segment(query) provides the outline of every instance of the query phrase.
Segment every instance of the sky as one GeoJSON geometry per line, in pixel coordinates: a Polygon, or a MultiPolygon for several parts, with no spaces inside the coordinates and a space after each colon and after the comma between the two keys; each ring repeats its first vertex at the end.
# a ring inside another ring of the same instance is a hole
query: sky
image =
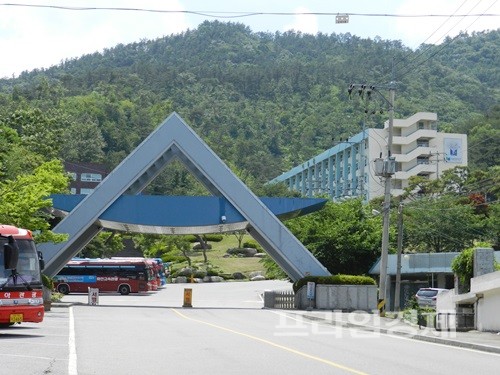
{"type": "Polygon", "coordinates": [[[17,76],[23,71],[50,67],[63,61],[111,48],[120,43],[126,44],[147,39],[155,39],[193,29],[206,20],[218,20],[243,23],[255,32],[282,32],[293,30],[308,34],[327,33],[349,33],[363,38],[401,40],[404,45],[413,49],[424,43],[440,44],[446,36],[452,37],[463,31],[471,32],[498,29],[500,25],[500,0],[277,0],[230,1],[224,0],[67,0],[12,0],[7,3],[0,2],[0,78],[9,78],[17,76]],[[83,10],[69,10],[56,7],[115,8],[128,8],[179,12],[166,12],[91,9],[83,10]],[[335,23],[335,14],[349,14],[349,23],[335,23]],[[241,13],[288,13],[287,15],[265,14],[245,16],[241,13]],[[470,15],[466,17],[442,17],[437,15],[470,15]],[[402,15],[425,15],[425,17],[402,17],[402,15]],[[381,15],[399,15],[398,17],[386,16],[370,16],[366,14],[381,15]],[[493,13],[497,16],[471,16],[493,13]],[[302,13],[331,13],[330,15],[308,14],[302,13]],[[22,6],[18,4],[38,5],[34,6],[22,6]],[[199,12],[205,14],[194,14],[190,12],[199,12]]]}

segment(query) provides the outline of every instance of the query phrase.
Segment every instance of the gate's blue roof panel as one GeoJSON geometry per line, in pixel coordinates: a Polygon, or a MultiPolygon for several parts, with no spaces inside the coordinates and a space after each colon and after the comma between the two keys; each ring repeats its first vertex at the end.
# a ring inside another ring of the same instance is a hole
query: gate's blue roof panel
{"type": "MultiPolygon", "coordinates": [[[[99,216],[102,227],[127,231],[144,227],[140,232],[166,233],[161,227],[172,228],[182,228],[181,233],[204,233],[203,226],[213,230],[213,226],[225,226],[218,231],[243,229],[247,225],[247,221],[237,209],[223,197],[205,196],[166,196],[144,195],[122,195],[113,204],[99,216]],[[157,229],[151,230],[151,226],[157,229]]],[[[270,211],[282,220],[285,220],[313,212],[322,208],[327,200],[315,198],[274,198],[264,197],[260,200],[268,207],[270,211]]],[[[54,209],[63,213],[69,213],[84,199],[86,195],[61,195],[57,194],[51,196],[54,209]]],[[[179,229],[175,232],[180,234],[179,229]]]]}

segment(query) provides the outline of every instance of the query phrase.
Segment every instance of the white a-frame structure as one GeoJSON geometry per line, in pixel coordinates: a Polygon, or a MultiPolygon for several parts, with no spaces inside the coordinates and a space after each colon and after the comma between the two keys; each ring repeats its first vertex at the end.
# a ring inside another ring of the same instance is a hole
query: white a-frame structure
{"type": "Polygon", "coordinates": [[[293,235],[269,209],[246,186],[177,114],[173,113],[154,131],[97,186],[95,190],[84,199],[54,228],[55,233],[69,233],[69,241],[57,244],[43,244],[39,246],[46,260],[46,268],[44,272],[49,276],[55,276],[68,261],[78,253],[103,228],[99,223],[99,216],[123,194],[139,194],[174,158],[178,158],[192,174],[199,179],[214,196],[222,196],[230,202],[248,222],[247,230],[286,273],[294,281],[309,275],[330,275],[327,270],[293,235]]]}

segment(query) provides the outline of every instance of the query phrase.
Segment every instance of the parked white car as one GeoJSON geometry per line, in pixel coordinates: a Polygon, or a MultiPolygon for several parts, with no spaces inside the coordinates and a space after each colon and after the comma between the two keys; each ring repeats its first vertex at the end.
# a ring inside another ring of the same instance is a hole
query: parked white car
{"type": "Polygon", "coordinates": [[[438,294],[442,293],[442,292],[447,290],[448,289],[436,288],[420,288],[418,292],[416,294],[416,298],[419,306],[422,307],[431,307],[435,308],[436,306],[436,301],[438,294]]]}

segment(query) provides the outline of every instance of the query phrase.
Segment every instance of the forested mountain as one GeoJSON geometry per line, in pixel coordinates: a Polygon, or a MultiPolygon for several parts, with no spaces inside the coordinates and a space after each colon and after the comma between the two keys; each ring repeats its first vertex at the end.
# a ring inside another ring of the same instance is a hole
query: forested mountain
{"type": "MultiPolygon", "coordinates": [[[[344,138],[360,131],[363,119],[371,127],[381,126],[387,118],[383,99],[375,97],[365,112],[365,105],[355,96],[348,98],[347,89],[350,83],[385,84],[391,81],[392,67],[397,85],[395,117],[403,118],[419,111],[437,112],[442,130],[470,133],[469,143],[475,146],[470,162],[474,166],[485,168],[500,164],[499,68],[500,30],[469,35],[463,34],[438,46],[423,45],[414,52],[397,41],[364,39],[348,34],[310,35],[293,32],[279,33],[255,33],[243,24],[213,22],[204,22],[196,29],[167,37],[114,47],[103,52],[65,61],[54,67],[22,73],[18,78],[0,80],[0,125],[16,130],[27,139],[33,139],[33,149],[48,148],[38,153],[73,161],[107,162],[111,168],[117,164],[172,111],[177,111],[215,151],[225,161],[249,181],[258,185],[278,175],[289,168],[332,146],[332,138],[344,138]],[[481,158],[487,150],[489,157],[486,161],[481,158]]],[[[182,171],[158,181],[151,191],[183,193],[193,188],[182,171]]]]}

